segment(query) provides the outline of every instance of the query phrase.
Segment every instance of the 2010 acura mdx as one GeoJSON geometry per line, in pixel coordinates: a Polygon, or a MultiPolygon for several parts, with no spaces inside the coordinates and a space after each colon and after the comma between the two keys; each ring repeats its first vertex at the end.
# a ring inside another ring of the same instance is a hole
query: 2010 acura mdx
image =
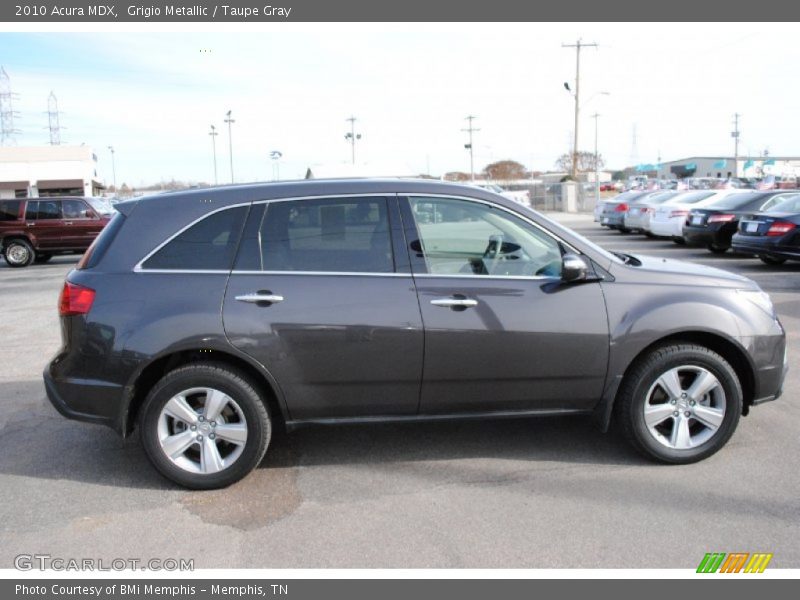
{"type": "Polygon", "coordinates": [[[216,188],[166,194],[118,204],[118,213],[65,281],[60,301],[63,347],[43,373],[48,395],[55,407],[67,417],[109,425],[125,437],[138,425],[143,446],[156,468],[171,480],[191,488],[219,488],[240,479],[261,462],[274,426],[452,418],[592,414],[605,430],[614,417],[631,443],[647,456],[668,463],[688,463],[708,457],[724,445],[749,407],[779,397],[787,367],[784,332],[768,296],[751,280],[724,271],[676,261],[610,253],[547,218],[508,199],[472,186],[408,180],[323,180],[216,188]]]}

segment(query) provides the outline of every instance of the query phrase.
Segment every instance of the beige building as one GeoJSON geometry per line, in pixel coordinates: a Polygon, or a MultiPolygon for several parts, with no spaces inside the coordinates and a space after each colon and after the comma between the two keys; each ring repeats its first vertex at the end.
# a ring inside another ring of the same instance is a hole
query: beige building
{"type": "Polygon", "coordinates": [[[60,196],[90,196],[99,195],[104,188],[102,181],[98,178],[96,169],[97,157],[89,146],[59,146],[15,147],[0,147],[0,198],[60,196]]]}

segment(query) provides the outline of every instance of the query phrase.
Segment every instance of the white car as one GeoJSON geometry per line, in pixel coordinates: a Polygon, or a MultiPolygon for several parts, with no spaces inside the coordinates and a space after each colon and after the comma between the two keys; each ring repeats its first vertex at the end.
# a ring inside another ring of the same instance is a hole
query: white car
{"type": "Polygon", "coordinates": [[[475,183],[474,185],[503,196],[526,206],[530,206],[530,192],[527,190],[512,191],[503,189],[502,187],[496,184],[488,183],[475,183]]]}
{"type": "Polygon", "coordinates": [[[722,190],[696,190],[683,193],[657,206],[648,223],[649,231],[655,236],[672,238],[675,242],[681,244],[685,243],[682,228],[691,209],[710,205],[734,193],[741,193],[749,190],[729,189],[722,190]]]}

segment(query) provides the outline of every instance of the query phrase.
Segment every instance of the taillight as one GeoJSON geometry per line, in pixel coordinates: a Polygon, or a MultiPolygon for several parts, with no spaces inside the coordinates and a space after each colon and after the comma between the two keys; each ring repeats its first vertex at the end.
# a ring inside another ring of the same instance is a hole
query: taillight
{"type": "Polygon", "coordinates": [[[733,221],[736,217],[732,214],[714,214],[708,217],[708,223],[712,223],[727,222],[733,221]]]}
{"type": "Polygon", "coordinates": [[[91,309],[95,296],[95,290],[87,287],[75,284],[69,282],[65,282],[59,299],[59,316],[69,316],[87,314],[91,309]]]}
{"type": "Polygon", "coordinates": [[[786,222],[782,222],[778,221],[773,223],[770,227],[767,233],[768,236],[780,236],[785,234],[795,229],[796,227],[795,223],[786,222]]]}
{"type": "Polygon", "coordinates": [[[629,210],[629,206],[625,203],[620,203],[615,207],[615,211],[618,212],[626,212],[629,210]]]}
{"type": "Polygon", "coordinates": [[[670,212],[670,218],[680,217],[684,217],[688,215],[689,211],[687,210],[674,210],[670,212]]]}

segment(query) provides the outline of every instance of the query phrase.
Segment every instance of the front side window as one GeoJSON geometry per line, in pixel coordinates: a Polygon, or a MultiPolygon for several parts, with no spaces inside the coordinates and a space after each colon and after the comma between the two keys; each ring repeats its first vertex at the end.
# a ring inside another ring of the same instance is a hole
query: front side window
{"type": "Polygon", "coordinates": [[[62,200],[62,208],[65,219],[85,219],[90,217],[89,208],[82,200],[62,200]]]}
{"type": "Polygon", "coordinates": [[[410,199],[412,212],[421,240],[411,243],[411,251],[423,254],[428,273],[442,275],[493,276],[532,276],[560,277],[562,252],[559,242],[538,228],[506,211],[485,204],[456,199],[416,197],[410,199]]]}
{"type": "Polygon", "coordinates": [[[391,273],[394,269],[387,206],[385,198],[332,198],[315,200],[278,201],[267,204],[260,229],[260,269],[267,271],[310,272],[391,273]]]}
{"type": "Polygon", "coordinates": [[[142,269],[191,270],[230,270],[243,224],[249,207],[243,206],[218,211],[211,214],[179,234],[157,251],[143,263],[142,269]]]}

